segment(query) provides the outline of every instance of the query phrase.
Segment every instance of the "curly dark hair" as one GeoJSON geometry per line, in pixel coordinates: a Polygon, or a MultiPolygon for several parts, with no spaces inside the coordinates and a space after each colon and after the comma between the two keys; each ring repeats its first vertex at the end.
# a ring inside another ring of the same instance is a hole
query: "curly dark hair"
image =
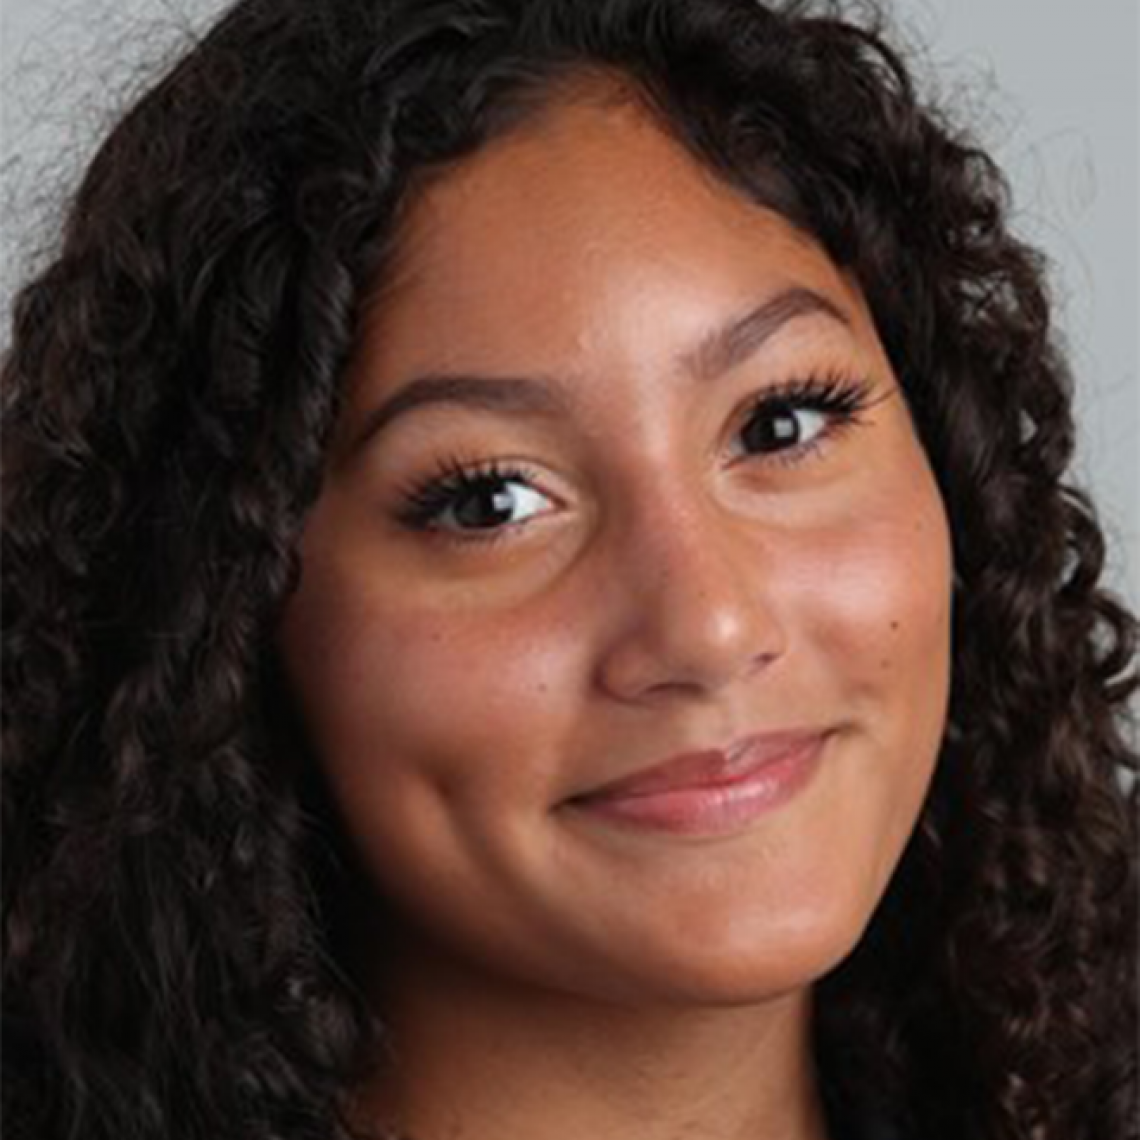
{"type": "Polygon", "coordinates": [[[719,175],[812,235],[862,285],[941,488],[954,539],[953,677],[948,727],[924,810],[888,891],[855,953],[817,985],[815,1041],[829,1107],[837,1117],[889,1116],[923,1140],[1128,1140],[1136,1137],[1137,929],[1136,751],[1128,732],[1138,624],[1101,584],[1105,545],[1091,502],[1065,479],[1073,448],[1071,379],[1052,328],[1041,258],[1010,234],[1006,183],[989,156],[923,101],[874,13],[853,23],[836,3],[698,0],[241,0],[121,121],[93,160],[70,209],[58,257],[19,294],[5,363],[4,961],[5,1121],[13,1139],[345,1138],[344,1094],[369,1071],[385,1029],[337,957],[338,839],[316,792],[287,754],[289,709],[277,679],[271,633],[299,574],[298,534],[321,486],[323,459],[362,305],[394,254],[402,213],[420,183],[539,110],[561,81],[590,72],[620,77],[670,132],[719,175]]]}

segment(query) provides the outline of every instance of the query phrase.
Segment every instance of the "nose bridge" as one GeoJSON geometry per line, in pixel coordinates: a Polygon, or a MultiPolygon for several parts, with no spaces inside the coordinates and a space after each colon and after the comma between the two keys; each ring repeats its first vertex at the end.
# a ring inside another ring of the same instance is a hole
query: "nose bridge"
{"type": "Polygon", "coordinates": [[[758,522],[742,519],[704,490],[673,480],[644,490],[633,510],[615,527],[613,568],[620,605],[603,670],[609,688],[629,697],[663,685],[715,689],[776,658],[783,651],[784,635],[765,580],[765,566],[770,560],[758,522]]]}
{"type": "Polygon", "coordinates": [[[736,583],[744,557],[740,539],[733,535],[734,525],[722,517],[724,509],[702,502],[692,494],[682,496],[675,492],[658,492],[630,522],[627,529],[627,557],[641,564],[645,576],[641,580],[644,588],[670,591],[680,590],[683,599],[701,594],[714,604],[723,600],[724,591],[736,583]]]}

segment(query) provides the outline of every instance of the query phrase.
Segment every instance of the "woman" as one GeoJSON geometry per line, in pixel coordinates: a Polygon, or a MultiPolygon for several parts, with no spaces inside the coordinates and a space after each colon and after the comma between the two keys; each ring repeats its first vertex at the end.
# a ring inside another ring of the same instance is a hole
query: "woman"
{"type": "Polygon", "coordinates": [[[7,368],[6,1114],[13,1136],[264,1137],[897,1137],[1049,1140],[1135,1137],[1135,759],[1122,728],[1135,685],[1135,622],[1100,584],[1104,543],[1091,505],[1064,481],[1072,447],[1069,377],[1054,345],[1038,260],[1007,232],[1003,182],[989,159],[919,103],[897,55],[823,4],[764,8],[747,0],[467,0],[242,1],[120,124],[96,158],[71,210],[60,258],[20,296],[7,368]]]}

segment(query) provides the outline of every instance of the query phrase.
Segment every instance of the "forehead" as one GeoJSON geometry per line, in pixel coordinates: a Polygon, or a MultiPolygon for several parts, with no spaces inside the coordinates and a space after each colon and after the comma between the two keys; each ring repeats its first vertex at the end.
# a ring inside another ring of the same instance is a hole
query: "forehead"
{"type": "Polygon", "coordinates": [[[413,198],[401,228],[401,257],[395,287],[444,278],[458,285],[501,266],[534,263],[605,273],[623,256],[653,261],[699,245],[707,255],[733,253],[743,260],[762,247],[776,257],[828,261],[814,241],[774,213],[749,200],[701,162],[636,99],[594,95],[588,90],[552,101],[532,119],[436,176],[413,198]]]}
{"type": "MultiPolygon", "coordinates": [[[[864,310],[858,292],[815,241],[774,212],[752,202],[699,161],[637,100],[588,96],[557,99],[526,123],[432,178],[410,201],[400,228],[397,259],[364,319],[365,349],[372,375],[412,368],[547,368],[571,374],[584,356],[597,351],[616,363],[614,352],[635,346],[629,330],[640,325],[660,336],[664,316],[674,345],[692,338],[729,312],[790,287],[804,287],[831,296],[839,306],[857,314],[864,310]]],[[[635,344],[641,364],[657,366],[645,356],[645,336],[635,344]]]]}

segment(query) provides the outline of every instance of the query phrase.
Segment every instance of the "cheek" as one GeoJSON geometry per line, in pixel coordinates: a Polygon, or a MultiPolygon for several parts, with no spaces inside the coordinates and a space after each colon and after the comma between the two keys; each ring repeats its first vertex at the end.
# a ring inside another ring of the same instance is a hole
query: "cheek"
{"type": "Polygon", "coordinates": [[[388,802],[432,789],[449,797],[475,795],[481,798],[541,793],[542,767],[526,760],[548,752],[561,724],[570,723],[576,643],[565,623],[530,613],[499,620],[405,602],[369,585],[344,565],[311,563],[282,625],[281,649],[316,750],[345,800],[374,799],[379,771],[388,802]]]}
{"type": "Polygon", "coordinates": [[[951,558],[948,528],[940,498],[931,479],[923,479],[904,496],[890,493],[863,505],[857,519],[847,520],[814,547],[812,561],[803,579],[815,581],[814,604],[806,597],[801,605],[811,632],[810,643],[821,648],[826,665],[848,695],[877,700],[912,700],[928,694],[922,705],[943,701],[949,660],[951,558]]]}
{"type": "Polygon", "coordinates": [[[873,856],[877,878],[884,887],[920,811],[940,749],[949,695],[952,561],[949,531],[942,503],[932,477],[909,480],[905,494],[894,489],[863,504],[859,524],[838,528],[826,543],[827,558],[817,566],[825,602],[809,610],[814,623],[809,641],[828,676],[828,691],[841,694],[841,704],[858,725],[859,759],[851,768],[845,798],[865,797],[865,810],[848,824],[859,830],[857,845],[873,856]]]}

